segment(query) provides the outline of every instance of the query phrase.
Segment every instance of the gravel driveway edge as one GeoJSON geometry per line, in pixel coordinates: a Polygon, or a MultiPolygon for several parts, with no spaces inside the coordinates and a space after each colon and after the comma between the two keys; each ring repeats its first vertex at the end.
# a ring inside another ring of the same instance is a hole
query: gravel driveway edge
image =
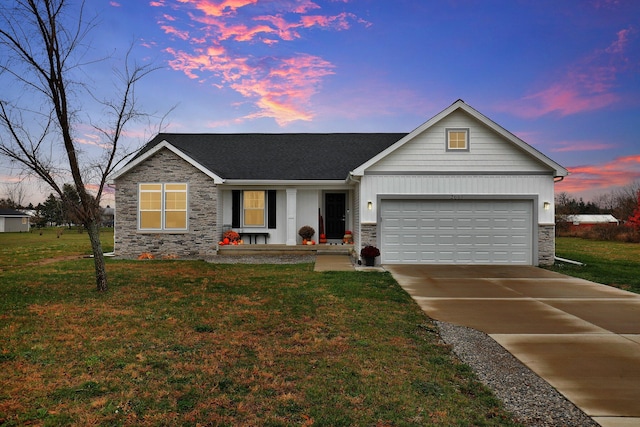
{"type": "Polygon", "coordinates": [[[443,341],[450,346],[459,359],[471,367],[481,382],[488,386],[504,404],[506,409],[512,413],[518,421],[527,426],[536,426],[555,427],[559,426],[574,427],[598,427],[599,425],[550,385],[522,363],[487,334],[470,328],[439,321],[435,321],[443,341]]]}

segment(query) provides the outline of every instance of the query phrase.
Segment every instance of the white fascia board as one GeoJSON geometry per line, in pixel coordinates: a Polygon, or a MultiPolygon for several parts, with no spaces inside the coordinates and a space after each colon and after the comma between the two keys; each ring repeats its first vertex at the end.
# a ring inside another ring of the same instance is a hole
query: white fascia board
{"type": "Polygon", "coordinates": [[[344,180],[256,180],[234,179],[229,179],[224,181],[224,184],[231,186],[231,185],[246,186],[250,185],[253,186],[318,186],[330,186],[345,185],[346,181],[344,180]]]}
{"type": "Polygon", "coordinates": [[[462,101],[457,101],[455,105],[459,102],[462,104],[457,108],[460,108],[493,130],[536,159],[550,168],[553,169],[555,177],[563,177],[569,174],[568,170],[539,151],[521,139],[481,113],[468,105],[462,101]]]}
{"type": "Polygon", "coordinates": [[[398,141],[392,145],[352,171],[352,175],[357,176],[363,176],[366,169],[404,145],[418,135],[426,130],[458,108],[460,103],[465,104],[460,99],[449,107],[427,121],[398,141]]]}
{"type": "Polygon", "coordinates": [[[524,151],[552,169],[555,177],[563,177],[568,175],[568,171],[563,167],[490,119],[461,100],[458,100],[450,106],[436,115],[391,146],[363,164],[353,170],[351,174],[355,176],[364,176],[365,170],[402,146],[450,114],[459,109],[464,111],[502,136],[524,151]]]}
{"type": "Polygon", "coordinates": [[[205,167],[165,140],[164,140],[142,155],[126,165],[112,176],[111,181],[112,181],[124,175],[137,166],[163,149],[167,149],[169,150],[214,180],[214,183],[221,184],[225,182],[225,180],[205,167]]]}

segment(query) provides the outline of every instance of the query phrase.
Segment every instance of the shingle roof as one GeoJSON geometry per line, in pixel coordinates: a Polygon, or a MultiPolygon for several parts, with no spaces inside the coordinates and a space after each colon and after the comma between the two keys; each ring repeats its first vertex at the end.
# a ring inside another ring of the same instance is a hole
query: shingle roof
{"type": "Polygon", "coordinates": [[[574,214],[564,216],[564,221],[569,222],[584,224],[589,224],[612,223],[620,223],[613,215],[609,214],[574,214]]]}
{"type": "Polygon", "coordinates": [[[407,133],[346,133],[324,134],[192,134],[160,133],[139,152],[138,157],[160,143],[166,141],[209,170],[224,179],[273,180],[342,180],[347,178],[348,173],[404,137],[407,133]]]}
{"type": "Polygon", "coordinates": [[[27,217],[28,215],[23,212],[12,209],[1,208],[0,211],[0,216],[9,217],[27,217]]]}

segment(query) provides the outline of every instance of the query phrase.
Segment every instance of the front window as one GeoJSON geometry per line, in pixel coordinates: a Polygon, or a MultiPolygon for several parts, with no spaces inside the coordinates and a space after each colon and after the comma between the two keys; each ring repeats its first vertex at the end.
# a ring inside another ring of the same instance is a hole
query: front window
{"type": "Polygon", "coordinates": [[[468,136],[468,129],[447,129],[447,151],[469,151],[468,136]]]}
{"type": "Polygon", "coordinates": [[[140,184],[139,189],[139,229],[144,230],[187,230],[187,184],[169,183],[171,184],[140,184]]]}
{"type": "Polygon", "coordinates": [[[244,226],[249,227],[265,227],[265,191],[243,191],[244,226]]]}

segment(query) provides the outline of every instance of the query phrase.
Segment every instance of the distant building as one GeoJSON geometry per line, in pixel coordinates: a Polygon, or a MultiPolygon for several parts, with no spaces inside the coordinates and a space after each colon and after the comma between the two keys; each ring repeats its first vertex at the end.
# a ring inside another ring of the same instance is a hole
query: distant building
{"type": "Polygon", "coordinates": [[[0,209],[0,232],[28,232],[30,229],[30,217],[29,215],[19,211],[11,209],[0,209]]]}
{"type": "Polygon", "coordinates": [[[113,227],[114,223],[115,210],[108,205],[106,207],[102,209],[101,220],[101,225],[104,227],[113,227]]]}
{"type": "Polygon", "coordinates": [[[578,214],[574,215],[567,215],[562,218],[562,221],[568,224],[570,228],[590,228],[596,225],[619,225],[619,221],[613,215],[609,214],[578,214]]]}

